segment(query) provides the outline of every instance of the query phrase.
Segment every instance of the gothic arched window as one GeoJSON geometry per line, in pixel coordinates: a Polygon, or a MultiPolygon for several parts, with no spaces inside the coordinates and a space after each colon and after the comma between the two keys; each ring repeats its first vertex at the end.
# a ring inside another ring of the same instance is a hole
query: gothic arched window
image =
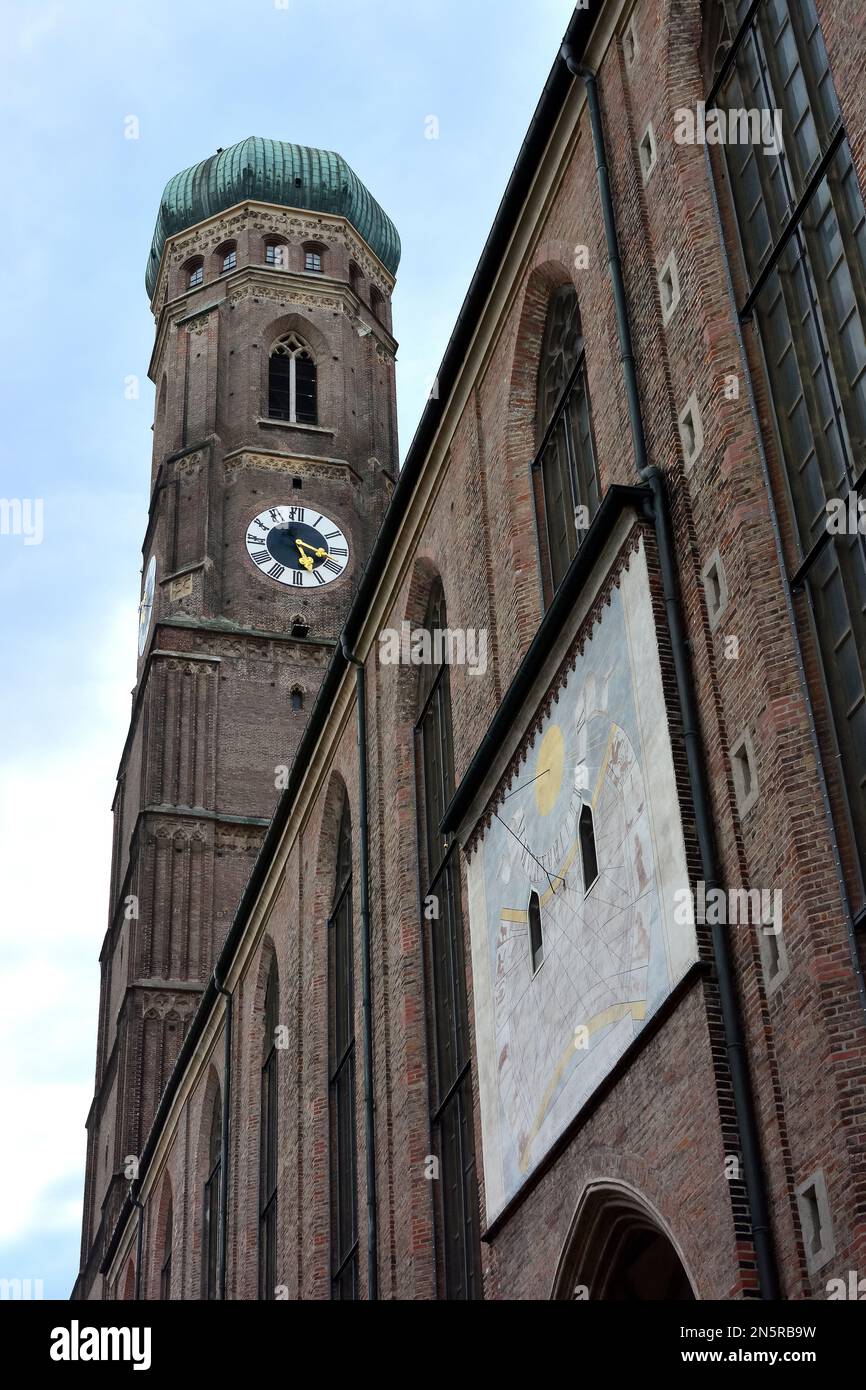
{"type": "Polygon", "coordinates": [[[288,269],[288,246],[286,242],[278,237],[269,237],[265,243],[265,264],[284,269],[288,269]]]}
{"type": "Polygon", "coordinates": [[[817,700],[828,698],[854,835],[862,863],[866,853],[866,539],[854,528],[837,535],[828,524],[828,503],[863,497],[866,463],[866,213],[813,0],[762,0],[756,10],[744,0],[713,0],[706,8],[704,43],[708,121],[717,107],[726,119],[733,110],[777,113],[759,134],[728,130],[723,153],[713,145],[711,156],[726,215],[732,211],[738,228],[743,276],[738,308],[742,321],[756,324],[775,420],[775,449],[782,466],[777,504],[790,518],[796,554],[788,554],[788,581],[806,600],[798,615],[816,642],[824,672],[816,681],[817,700]]]}
{"type": "Polygon", "coordinates": [[[164,1220],[163,1245],[160,1269],[160,1299],[166,1301],[171,1299],[171,1283],[173,1232],[173,1207],[172,1196],[170,1188],[167,1195],[167,1207],[164,1220]]]}
{"type": "Polygon", "coordinates": [[[438,827],[455,788],[449,672],[443,643],[436,644],[435,633],[448,631],[446,607],[441,583],[437,581],[431,594],[425,624],[433,639],[431,646],[435,660],[421,668],[416,753],[419,789],[419,827],[428,1026],[432,1146],[439,1165],[438,1180],[431,1184],[434,1199],[439,1277],[446,1299],[466,1299],[480,1297],[480,1248],[471,1079],[471,1066],[459,870],[455,842],[444,837],[438,827]]]}
{"type": "Polygon", "coordinates": [[[232,240],[221,245],[216,252],[217,261],[220,273],[226,273],[237,268],[237,244],[232,240]]]}
{"type": "Polygon", "coordinates": [[[291,333],[282,338],[273,348],[269,360],[269,417],[294,423],[317,424],[317,371],[315,359],[309,347],[298,335],[291,333]]]}
{"type": "Polygon", "coordinates": [[[194,288],[199,286],[203,283],[204,277],[204,262],[202,257],[196,257],[189,261],[184,268],[187,280],[187,284],[189,288],[194,288]]]}
{"type": "Polygon", "coordinates": [[[220,1199],[221,1189],[222,1124],[222,1109],[220,1093],[216,1093],[213,1102],[207,1154],[207,1175],[204,1191],[204,1218],[202,1267],[205,1299],[216,1299],[219,1295],[220,1199]]]}
{"type": "Polygon", "coordinates": [[[537,428],[538,451],[532,471],[540,471],[543,496],[543,515],[540,527],[545,539],[551,583],[556,590],[580,544],[599,501],[599,487],[592,434],[583,342],[577,296],[573,286],[569,284],[556,291],[549,305],[539,368],[537,399],[537,428]]]}
{"type": "Polygon", "coordinates": [[[329,1102],[330,1135],[332,1298],[344,1300],[357,1298],[357,1163],[355,1117],[355,1014],[351,815],[347,796],[344,804],[338,834],[335,895],[328,927],[329,951],[329,1102]]]}
{"type": "Polygon", "coordinates": [[[259,1236],[259,1299],[274,1300],[276,1286],[277,1204],[278,1080],[276,1039],[279,1008],[279,985],[276,961],[272,961],[265,990],[262,1049],[260,1131],[259,1236]]]}

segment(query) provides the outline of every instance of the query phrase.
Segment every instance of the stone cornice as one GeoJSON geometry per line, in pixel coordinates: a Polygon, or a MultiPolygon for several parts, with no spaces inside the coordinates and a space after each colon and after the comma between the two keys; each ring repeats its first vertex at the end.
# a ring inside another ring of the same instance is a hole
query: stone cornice
{"type": "Polygon", "coordinates": [[[377,354],[384,363],[393,363],[399,345],[394,337],[346,282],[332,277],[293,271],[261,264],[248,264],[208,286],[214,297],[200,307],[194,300],[201,290],[192,290],[163,305],[159,313],[155,341],[148,368],[148,378],[156,384],[157,364],[162,355],[167,334],[174,328],[183,328],[195,334],[205,331],[210,315],[227,305],[229,310],[249,299],[269,300],[288,309],[312,311],[322,309],[344,313],[355,328],[367,331],[375,338],[377,354]]]}

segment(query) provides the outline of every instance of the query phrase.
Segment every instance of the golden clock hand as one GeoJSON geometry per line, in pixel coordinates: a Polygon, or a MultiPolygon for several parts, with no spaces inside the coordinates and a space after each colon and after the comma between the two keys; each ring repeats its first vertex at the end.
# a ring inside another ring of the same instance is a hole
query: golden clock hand
{"type": "Polygon", "coordinates": [[[312,550],[314,555],[323,558],[327,557],[328,553],[324,548],[311,546],[297,538],[296,543],[298,547],[307,550],[312,550]]]}
{"type": "Polygon", "coordinates": [[[299,564],[309,572],[313,572],[314,564],[313,560],[309,555],[305,554],[303,547],[304,543],[296,538],[295,542],[299,550],[299,564]]]}

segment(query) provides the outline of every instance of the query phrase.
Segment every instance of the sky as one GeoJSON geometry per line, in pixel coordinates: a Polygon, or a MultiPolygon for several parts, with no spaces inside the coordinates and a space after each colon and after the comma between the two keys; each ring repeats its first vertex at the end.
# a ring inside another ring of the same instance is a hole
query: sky
{"type": "Polygon", "coordinates": [[[40,1279],[45,1298],[67,1298],[78,1270],[86,1117],[93,1093],[100,949],[106,926],[112,797],[134,686],[142,543],[147,515],[154,389],[146,374],[154,334],[143,276],[161,191],[172,174],[247,136],[258,135],[336,150],[344,156],[398,226],[404,251],[393,302],[401,444],[405,454],[570,13],[572,0],[209,0],[151,0],[136,6],[111,0],[0,0],[0,116],[3,126],[3,250],[0,259],[0,947],[0,1106],[5,1132],[0,1151],[0,1278],[40,1279]]]}

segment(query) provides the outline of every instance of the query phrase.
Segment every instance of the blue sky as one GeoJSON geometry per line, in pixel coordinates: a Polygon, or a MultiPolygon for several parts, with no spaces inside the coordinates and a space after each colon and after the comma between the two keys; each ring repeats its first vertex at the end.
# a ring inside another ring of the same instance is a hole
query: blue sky
{"type": "Polygon", "coordinates": [[[151,0],[142,5],[5,0],[0,82],[6,210],[0,266],[0,408],[0,498],[25,506],[17,529],[7,508],[0,539],[0,1089],[5,1135],[0,1151],[0,1277],[42,1279],[46,1297],[67,1297],[77,1271],[86,1115],[92,1095],[100,948],[106,920],[111,801],[134,681],[141,552],[148,503],[153,389],[146,376],[154,328],[142,282],[160,193],[170,175],[240,138],[260,135],[338,150],[395,220],[404,246],[394,306],[402,452],[409,443],[528,123],[571,13],[570,0],[244,0],[151,0]],[[140,123],[137,141],[123,137],[129,115],[140,123]],[[439,139],[425,138],[429,116],[439,119],[439,139]],[[128,399],[130,377],[139,379],[138,398],[128,399]]]}

